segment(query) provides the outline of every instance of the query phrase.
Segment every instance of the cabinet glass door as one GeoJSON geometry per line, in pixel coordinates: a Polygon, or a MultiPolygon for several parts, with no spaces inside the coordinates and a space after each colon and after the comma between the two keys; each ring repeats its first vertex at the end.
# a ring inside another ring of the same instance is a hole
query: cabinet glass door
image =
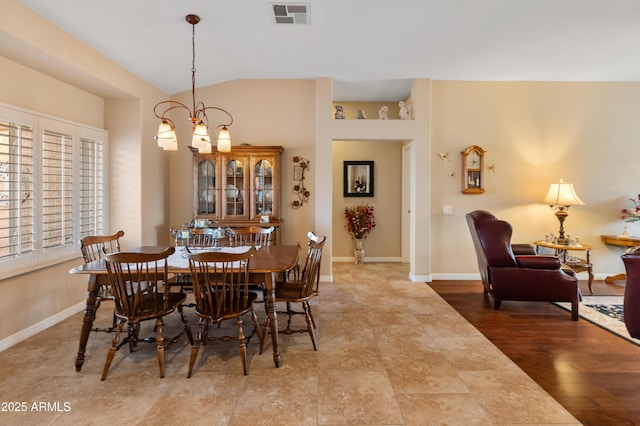
{"type": "Polygon", "coordinates": [[[216,180],[215,161],[208,159],[199,162],[197,168],[198,172],[197,177],[198,205],[197,209],[198,215],[216,215],[216,204],[218,188],[216,184],[216,180]]]}
{"type": "Polygon", "coordinates": [[[245,173],[243,161],[235,159],[229,161],[226,167],[226,186],[224,192],[224,197],[227,216],[241,216],[245,214],[244,210],[245,190],[245,173]]]}
{"type": "Polygon", "coordinates": [[[273,214],[274,192],[274,188],[273,184],[274,174],[273,165],[271,161],[263,159],[256,162],[254,170],[254,211],[256,215],[269,215],[273,214]]]}

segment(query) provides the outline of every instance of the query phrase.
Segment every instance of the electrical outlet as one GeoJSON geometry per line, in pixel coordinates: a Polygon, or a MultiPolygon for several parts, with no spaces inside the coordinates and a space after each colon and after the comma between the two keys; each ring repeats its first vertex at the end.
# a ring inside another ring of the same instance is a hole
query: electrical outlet
{"type": "Polygon", "coordinates": [[[452,205],[443,205],[443,215],[451,215],[453,214],[453,210],[452,205]]]}

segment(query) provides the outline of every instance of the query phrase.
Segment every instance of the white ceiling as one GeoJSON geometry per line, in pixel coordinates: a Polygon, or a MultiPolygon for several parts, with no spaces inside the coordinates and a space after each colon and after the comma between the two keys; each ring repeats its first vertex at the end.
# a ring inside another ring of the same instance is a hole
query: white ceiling
{"type": "Polygon", "coordinates": [[[98,1],[76,0],[18,0],[23,4],[170,95],[191,88],[191,26],[184,19],[188,13],[198,14],[202,20],[196,27],[197,87],[238,79],[313,79],[319,77],[334,78],[334,100],[398,100],[408,95],[411,79],[421,77],[444,80],[631,81],[640,81],[640,0],[313,0],[298,2],[272,2],[261,0],[120,0],[98,1]],[[273,4],[307,3],[309,7],[309,24],[275,24],[272,8],[273,4]]]}

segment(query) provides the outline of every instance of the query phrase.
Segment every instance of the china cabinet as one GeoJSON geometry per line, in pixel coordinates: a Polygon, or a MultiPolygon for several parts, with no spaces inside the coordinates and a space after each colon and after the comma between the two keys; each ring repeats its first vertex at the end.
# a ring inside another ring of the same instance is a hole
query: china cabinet
{"type": "Polygon", "coordinates": [[[278,226],[280,222],[280,158],[283,148],[279,146],[234,146],[230,153],[220,153],[215,150],[209,154],[204,154],[194,151],[193,156],[194,190],[193,205],[195,218],[211,221],[222,227],[235,227],[259,224],[263,226],[278,226]]]}

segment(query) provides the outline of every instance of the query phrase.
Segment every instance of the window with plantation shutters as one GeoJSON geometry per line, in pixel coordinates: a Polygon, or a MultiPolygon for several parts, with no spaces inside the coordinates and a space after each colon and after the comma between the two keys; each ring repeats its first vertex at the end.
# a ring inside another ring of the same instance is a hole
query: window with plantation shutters
{"type": "Polygon", "coordinates": [[[104,234],[106,230],[105,169],[106,132],[0,105],[0,278],[66,260],[79,255],[78,241],[84,236],[104,234]]]}

